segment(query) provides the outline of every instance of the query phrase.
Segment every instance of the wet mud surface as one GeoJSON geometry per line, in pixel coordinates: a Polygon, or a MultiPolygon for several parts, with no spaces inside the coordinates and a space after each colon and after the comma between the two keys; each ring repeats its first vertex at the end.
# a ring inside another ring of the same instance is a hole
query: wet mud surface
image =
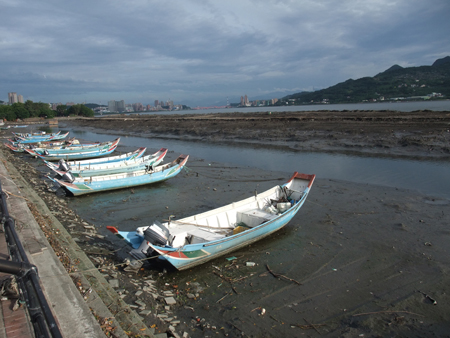
{"type": "Polygon", "coordinates": [[[288,147],[294,149],[312,151],[341,151],[379,154],[440,157],[450,155],[450,113],[431,111],[402,112],[394,111],[315,111],[309,112],[245,113],[230,113],[178,115],[154,115],[142,114],[105,116],[92,119],[76,119],[69,124],[102,130],[142,136],[202,140],[210,142],[238,142],[263,144],[288,147]]]}
{"type": "MultiPolygon", "coordinates": [[[[137,271],[123,265],[128,249],[123,242],[107,233],[105,226],[111,225],[130,230],[156,219],[162,220],[171,215],[180,218],[215,208],[252,195],[286,181],[292,173],[273,172],[207,162],[192,155],[188,164],[190,171],[185,171],[173,179],[157,185],[88,196],[78,199],[54,192],[44,183],[43,168],[32,159],[1,150],[29,181],[95,264],[110,279],[118,280],[118,290],[125,302],[136,307],[147,326],[171,336],[187,334],[191,337],[420,337],[428,336],[447,337],[450,330],[450,259],[449,200],[419,194],[413,191],[318,178],[304,206],[287,226],[273,235],[246,248],[187,271],[178,272],[152,259],[137,271]],[[167,296],[173,297],[177,303],[169,306],[164,301],[167,296]]],[[[449,156],[448,113],[437,113],[432,120],[426,111],[413,127],[404,121],[400,129],[394,116],[384,118],[381,125],[370,127],[371,132],[358,132],[353,118],[349,123],[330,120],[310,128],[296,127],[297,132],[317,133],[293,142],[315,144],[324,152],[330,135],[337,138],[329,146],[342,152],[350,146],[365,151],[380,150],[406,156],[413,152],[421,156],[449,156]],[[400,136],[421,139],[421,143],[398,144],[400,136]],[[376,138],[385,143],[381,148],[369,146],[376,138]]],[[[141,121],[132,128],[122,119],[106,123],[105,117],[93,121],[81,120],[67,122],[87,129],[93,128],[117,135],[156,135],[168,137],[235,140],[239,142],[274,142],[290,146],[292,142],[274,134],[256,122],[238,122],[220,137],[215,120],[203,123],[207,116],[192,116],[196,122],[187,127],[190,116],[174,116],[158,125],[141,121]],[[171,119],[180,120],[178,131],[168,131],[176,125],[171,119]]],[[[231,115],[222,118],[247,119],[248,114],[231,115]]],[[[160,117],[136,118],[151,121],[160,117]]],[[[289,128],[280,129],[280,136],[289,128]]],[[[377,121],[364,123],[367,127],[377,121]]],[[[340,113],[328,112],[329,116],[340,113]]]]}

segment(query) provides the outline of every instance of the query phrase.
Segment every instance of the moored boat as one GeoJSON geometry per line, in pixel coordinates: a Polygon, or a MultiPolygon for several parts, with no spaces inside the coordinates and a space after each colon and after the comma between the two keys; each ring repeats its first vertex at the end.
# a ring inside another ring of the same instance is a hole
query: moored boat
{"type": "Polygon", "coordinates": [[[158,256],[179,270],[187,269],[204,263],[215,258],[239,249],[270,235],[284,226],[295,216],[304,203],[315,179],[315,175],[300,174],[296,171],[289,181],[285,185],[275,187],[252,197],[206,212],[175,221],[173,219],[163,224],[156,222],[148,226],[139,227],[134,231],[120,231],[114,227],[108,226],[109,230],[127,241],[132,247],[130,254],[138,259],[143,259],[153,256],[158,256]]]}
{"type": "Polygon", "coordinates": [[[64,146],[72,146],[80,143],[75,138],[70,140],[49,141],[36,143],[24,144],[18,143],[11,140],[7,140],[10,141],[3,144],[10,149],[15,152],[25,152],[25,149],[33,149],[36,147],[49,149],[50,148],[54,148],[64,146]]]}
{"type": "Polygon", "coordinates": [[[107,156],[96,158],[91,158],[83,160],[79,160],[69,161],[63,160],[58,163],[58,165],[47,161],[44,161],[50,169],[62,170],[66,171],[77,170],[89,169],[91,165],[95,165],[115,162],[118,161],[124,161],[136,159],[141,158],[146,151],[146,147],[141,147],[134,151],[119,155],[111,156],[107,156]]]}
{"type": "Polygon", "coordinates": [[[97,192],[106,191],[139,186],[163,181],[171,178],[177,175],[184,167],[188,159],[189,155],[180,155],[177,159],[170,163],[157,166],[153,168],[147,168],[143,170],[109,175],[74,178],[70,173],[65,174],[63,179],[58,179],[47,176],[48,178],[57,183],[75,196],[97,192]]]}
{"type": "Polygon", "coordinates": [[[40,131],[42,132],[26,133],[21,133],[11,132],[14,136],[18,137],[27,138],[35,138],[49,137],[57,135],[61,133],[61,131],[54,133],[47,134],[45,131],[40,131]]]}
{"type": "Polygon", "coordinates": [[[61,159],[70,160],[77,159],[98,157],[110,154],[116,149],[119,142],[121,138],[119,138],[111,142],[106,142],[98,144],[98,145],[82,147],[78,146],[59,150],[57,149],[45,149],[41,150],[31,149],[25,149],[30,155],[38,157],[44,160],[51,161],[57,161],[61,159]]]}
{"type": "Polygon", "coordinates": [[[91,151],[95,149],[100,149],[104,147],[112,146],[114,144],[118,144],[120,138],[116,139],[116,140],[99,143],[77,144],[64,145],[52,147],[45,147],[41,148],[37,147],[30,147],[25,149],[31,149],[35,153],[37,153],[41,155],[45,155],[60,154],[78,152],[91,151]]]}
{"type": "Polygon", "coordinates": [[[58,166],[50,162],[46,162],[47,166],[59,175],[62,176],[70,172],[75,178],[80,177],[85,177],[106,175],[129,172],[141,170],[149,169],[158,165],[162,162],[168,151],[166,148],[161,148],[159,151],[153,154],[138,158],[127,160],[103,163],[99,164],[94,164],[78,169],[71,169],[66,165],[64,160],[60,160],[58,166]]]}
{"type": "Polygon", "coordinates": [[[67,137],[69,133],[69,132],[62,134],[59,131],[57,134],[53,135],[44,135],[41,137],[31,137],[27,138],[18,136],[15,137],[14,143],[19,143],[23,144],[32,143],[36,143],[50,141],[61,140],[67,137]]]}

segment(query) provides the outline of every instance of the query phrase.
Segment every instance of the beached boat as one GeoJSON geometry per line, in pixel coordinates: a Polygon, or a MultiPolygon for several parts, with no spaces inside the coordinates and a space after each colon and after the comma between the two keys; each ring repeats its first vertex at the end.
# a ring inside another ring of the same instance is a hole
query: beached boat
{"type": "Polygon", "coordinates": [[[103,163],[99,164],[91,164],[80,169],[71,169],[66,165],[64,160],[60,160],[58,166],[50,162],[46,162],[47,166],[59,175],[63,176],[69,172],[76,178],[79,177],[86,177],[106,175],[130,172],[148,169],[152,167],[155,167],[161,163],[166,155],[168,150],[162,147],[159,151],[153,154],[138,158],[127,160],[103,163]]]}
{"type": "Polygon", "coordinates": [[[185,155],[180,155],[177,159],[170,163],[157,166],[153,168],[149,168],[142,170],[117,174],[80,178],[82,177],[76,178],[68,173],[64,175],[63,179],[57,179],[46,176],[51,180],[57,183],[75,196],[97,192],[128,188],[143,185],[159,182],[169,179],[177,175],[182,170],[186,163],[189,156],[185,155]]]}
{"type": "Polygon", "coordinates": [[[49,136],[35,137],[26,138],[18,136],[16,136],[14,142],[13,140],[13,144],[20,143],[22,144],[35,143],[50,141],[62,140],[68,136],[69,132],[62,134],[59,132],[55,135],[49,136]]]}
{"type": "Polygon", "coordinates": [[[90,166],[93,165],[109,163],[119,161],[124,161],[136,159],[141,158],[146,151],[146,147],[141,147],[134,151],[119,155],[101,157],[97,158],[93,158],[82,160],[67,161],[63,159],[59,160],[58,165],[47,161],[44,161],[50,169],[62,170],[67,171],[67,167],[70,170],[74,169],[75,170],[89,169],[90,166]]]}
{"type": "Polygon", "coordinates": [[[48,147],[44,146],[45,147],[39,147],[38,145],[34,145],[29,147],[25,147],[25,149],[29,149],[36,153],[43,155],[61,154],[66,153],[90,151],[113,145],[114,143],[118,143],[120,139],[116,139],[116,140],[104,142],[88,143],[80,144],[78,141],[78,144],[72,144],[72,143],[65,145],[66,144],[52,146],[48,147]]]}
{"type": "Polygon", "coordinates": [[[130,254],[138,259],[144,259],[149,257],[156,256],[167,261],[178,270],[182,270],[190,268],[253,243],[275,232],[287,224],[296,214],[304,203],[315,179],[315,175],[308,175],[295,172],[291,178],[286,184],[278,186],[249,198],[203,213],[175,221],[169,217],[169,221],[163,224],[156,222],[148,226],[139,227],[134,231],[120,231],[114,227],[106,226],[109,230],[127,241],[132,247],[130,254]]]}
{"type": "MultiPolygon", "coordinates": [[[[25,147],[30,146],[32,145],[37,146],[40,144],[47,144],[51,143],[58,144],[64,144],[64,142],[68,142],[69,141],[63,139],[68,136],[69,132],[66,133],[61,135],[61,134],[56,135],[52,136],[46,136],[45,138],[37,139],[30,139],[26,141],[22,141],[26,138],[15,137],[12,139],[8,139],[8,140],[12,145],[17,146],[25,147]],[[59,142],[61,143],[56,143],[59,142]]],[[[72,139],[75,140],[75,138],[72,139]]]]}
{"type": "Polygon", "coordinates": [[[25,149],[30,155],[38,157],[44,160],[51,161],[57,161],[61,159],[69,160],[98,157],[110,154],[116,149],[119,142],[121,138],[119,138],[111,142],[105,142],[94,146],[80,147],[71,147],[64,149],[59,150],[55,149],[44,149],[39,151],[31,149],[25,149]]]}
{"type": "Polygon", "coordinates": [[[6,142],[3,144],[11,150],[15,152],[24,152],[24,149],[23,148],[18,146],[14,146],[14,145],[10,143],[6,143],[6,142]]]}
{"type": "Polygon", "coordinates": [[[26,133],[21,133],[11,132],[15,137],[28,138],[43,138],[48,137],[55,136],[61,133],[61,131],[54,133],[47,134],[45,131],[40,131],[42,132],[26,133]]]}
{"type": "Polygon", "coordinates": [[[25,152],[25,149],[32,149],[36,147],[43,148],[52,148],[64,146],[74,145],[79,144],[79,141],[74,138],[75,139],[68,140],[50,141],[35,143],[26,144],[16,143],[10,140],[7,141],[10,141],[3,144],[10,149],[15,152],[25,152]]]}

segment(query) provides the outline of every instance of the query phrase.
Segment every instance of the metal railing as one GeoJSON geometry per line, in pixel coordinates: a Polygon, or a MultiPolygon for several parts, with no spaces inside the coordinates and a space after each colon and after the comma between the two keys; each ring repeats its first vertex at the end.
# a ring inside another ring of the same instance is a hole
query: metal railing
{"type": "Polygon", "coordinates": [[[0,194],[1,198],[0,209],[1,220],[4,230],[9,253],[11,260],[0,260],[0,272],[12,274],[16,276],[20,291],[20,297],[26,304],[32,325],[33,325],[35,336],[39,338],[45,338],[49,337],[54,338],[63,338],[40,285],[37,267],[30,263],[18,236],[15,227],[15,221],[9,214],[6,201],[7,197],[2,188],[0,183],[0,194]]]}

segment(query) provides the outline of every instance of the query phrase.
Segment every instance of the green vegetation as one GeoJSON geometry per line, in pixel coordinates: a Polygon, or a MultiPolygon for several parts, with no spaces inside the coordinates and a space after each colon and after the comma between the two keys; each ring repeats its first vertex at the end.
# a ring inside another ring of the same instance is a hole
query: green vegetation
{"type": "Polygon", "coordinates": [[[67,116],[71,115],[82,116],[94,116],[94,112],[89,108],[81,104],[74,105],[68,108],[64,105],[58,106],[56,111],[54,111],[50,108],[49,104],[40,102],[38,104],[28,100],[24,103],[15,103],[11,105],[0,105],[0,119],[5,119],[9,121],[14,121],[18,119],[23,119],[36,117],[49,118],[53,118],[56,116],[67,116]]]}
{"type": "Polygon", "coordinates": [[[312,92],[302,92],[287,96],[280,100],[276,105],[290,105],[320,103],[344,103],[371,102],[389,100],[403,100],[407,99],[414,100],[450,97],[450,57],[437,60],[432,66],[427,66],[403,68],[397,65],[393,66],[387,70],[372,77],[366,77],[355,80],[351,79],[328,88],[312,92]]]}
{"type": "Polygon", "coordinates": [[[91,109],[82,104],[77,104],[72,106],[71,106],[67,109],[68,115],[82,116],[89,117],[93,117],[94,115],[94,111],[91,109]]]}

